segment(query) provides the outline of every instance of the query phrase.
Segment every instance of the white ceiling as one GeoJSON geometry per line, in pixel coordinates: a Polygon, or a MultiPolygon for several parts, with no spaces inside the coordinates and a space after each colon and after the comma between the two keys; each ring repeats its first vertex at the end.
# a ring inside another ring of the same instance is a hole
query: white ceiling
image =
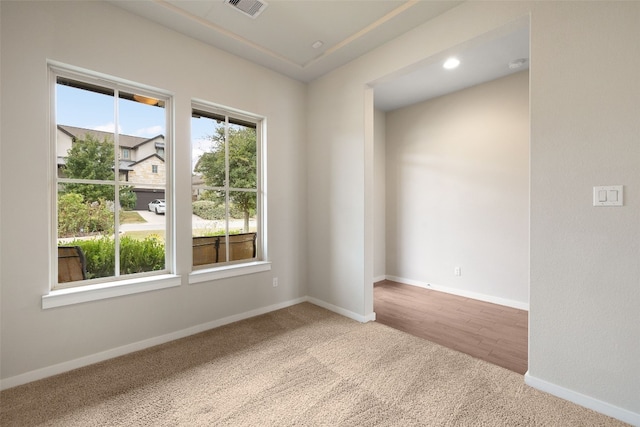
{"type": "Polygon", "coordinates": [[[529,68],[529,30],[528,19],[494,31],[438,54],[384,79],[375,84],[375,106],[384,111],[389,111],[459,90],[525,70],[529,68]],[[442,65],[449,56],[461,60],[458,68],[451,70],[444,69],[442,65]],[[509,64],[517,60],[526,60],[519,68],[510,68],[509,64]]]}
{"type": "MultiPolygon", "coordinates": [[[[191,37],[301,81],[309,82],[333,70],[462,3],[462,1],[400,0],[259,0],[267,5],[256,18],[252,18],[236,10],[223,0],[108,0],[114,5],[191,37]],[[324,43],[319,49],[311,46],[318,40],[324,43]]],[[[466,46],[461,66],[455,73],[443,74],[433,60],[402,75],[379,82],[376,86],[376,106],[385,110],[393,109],[416,102],[434,94],[434,88],[438,88],[438,95],[475,84],[479,77],[486,81],[499,76],[490,77],[491,73],[502,73],[504,69],[497,70],[490,63],[504,61],[508,56],[528,57],[528,29],[526,35],[526,55],[519,53],[525,50],[522,42],[503,37],[486,46],[466,46]],[[495,52],[505,53],[499,59],[495,52]]]]}

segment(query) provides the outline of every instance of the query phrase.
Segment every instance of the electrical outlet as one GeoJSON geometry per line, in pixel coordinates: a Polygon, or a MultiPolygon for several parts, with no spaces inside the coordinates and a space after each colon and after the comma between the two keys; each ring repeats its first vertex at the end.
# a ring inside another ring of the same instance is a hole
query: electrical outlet
{"type": "Polygon", "coordinates": [[[273,287],[277,287],[278,285],[278,279],[279,278],[275,277],[273,279],[273,287]]]}
{"type": "Polygon", "coordinates": [[[454,275],[457,276],[461,276],[461,267],[455,267],[454,271],[454,275]]]}

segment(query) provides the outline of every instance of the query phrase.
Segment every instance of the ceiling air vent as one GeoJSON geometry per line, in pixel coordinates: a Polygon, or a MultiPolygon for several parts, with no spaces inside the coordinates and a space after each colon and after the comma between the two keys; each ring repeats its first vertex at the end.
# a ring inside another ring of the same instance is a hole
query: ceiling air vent
{"type": "Polygon", "coordinates": [[[259,15],[265,10],[268,4],[266,2],[257,0],[225,0],[225,4],[226,3],[234,9],[250,17],[255,19],[259,15]]]}

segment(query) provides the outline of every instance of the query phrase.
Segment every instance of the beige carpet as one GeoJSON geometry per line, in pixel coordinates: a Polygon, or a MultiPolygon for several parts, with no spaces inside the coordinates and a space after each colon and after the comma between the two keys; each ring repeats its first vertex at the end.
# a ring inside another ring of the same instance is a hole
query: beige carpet
{"type": "Polygon", "coordinates": [[[310,304],[305,303],[54,377],[4,391],[0,395],[0,426],[354,426],[612,426],[625,425],[612,419],[525,386],[521,375],[376,323],[361,324],[310,304]]]}

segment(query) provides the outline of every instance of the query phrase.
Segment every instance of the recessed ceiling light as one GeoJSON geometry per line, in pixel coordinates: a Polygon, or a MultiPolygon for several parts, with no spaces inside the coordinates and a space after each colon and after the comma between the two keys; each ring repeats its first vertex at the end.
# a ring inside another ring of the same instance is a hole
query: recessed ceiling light
{"type": "Polygon", "coordinates": [[[317,49],[323,46],[324,42],[320,41],[322,40],[316,40],[312,45],[313,48],[316,49],[317,49]]]}
{"type": "Polygon", "coordinates": [[[457,68],[460,64],[460,60],[454,57],[450,57],[452,58],[449,58],[444,62],[443,67],[446,69],[453,69],[457,68]]]}

